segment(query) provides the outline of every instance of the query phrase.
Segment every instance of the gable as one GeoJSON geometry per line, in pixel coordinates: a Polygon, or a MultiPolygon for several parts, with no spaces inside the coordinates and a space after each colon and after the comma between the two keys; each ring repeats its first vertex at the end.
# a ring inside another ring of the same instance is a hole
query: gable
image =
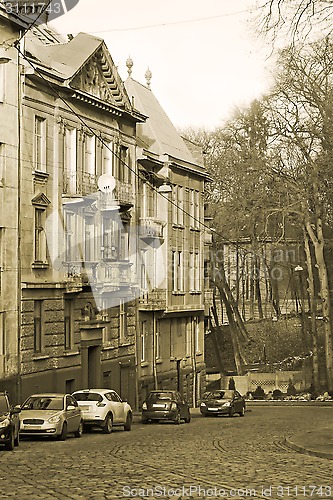
{"type": "Polygon", "coordinates": [[[72,79],[69,83],[70,87],[76,90],[87,94],[114,106],[127,109],[131,108],[129,99],[124,86],[110,55],[104,46],[88,59],[72,79]]]}

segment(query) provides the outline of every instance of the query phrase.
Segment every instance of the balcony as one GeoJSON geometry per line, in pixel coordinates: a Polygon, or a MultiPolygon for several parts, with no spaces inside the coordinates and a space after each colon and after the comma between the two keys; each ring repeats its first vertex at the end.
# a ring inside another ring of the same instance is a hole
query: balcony
{"type": "Polygon", "coordinates": [[[85,285],[88,285],[94,282],[96,274],[96,270],[97,262],[86,262],[76,261],[74,262],[68,262],[64,264],[67,268],[66,291],[68,293],[78,292],[82,290],[85,285]]]}
{"type": "Polygon", "coordinates": [[[116,185],[114,190],[113,193],[114,198],[119,205],[123,207],[132,207],[134,203],[134,195],[132,187],[132,185],[130,184],[116,179],[116,185]]]}
{"type": "Polygon", "coordinates": [[[96,270],[96,278],[95,283],[98,288],[102,288],[102,291],[110,291],[117,290],[122,287],[128,287],[132,285],[132,280],[131,269],[132,263],[128,261],[114,261],[112,262],[100,262],[96,270]]]}
{"type": "Polygon", "coordinates": [[[165,289],[157,289],[150,291],[143,291],[139,298],[139,310],[148,310],[152,311],[157,310],[162,310],[166,309],[167,301],[167,294],[165,289]]]}
{"type": "Polygon", "coordinates": [[[83,173],[82,182],[82,195],[85,196],[94,193],[98,190],[97,183],[97,179],[95,174],[85,173],[83,173]]]}
{"type": "Polygon", "coordinates": [[[157,238],[163,241],[163,229],[166,223],[152,217],[147,218],[141,218],[140,221],[139,233],[140,237],[144,240],[148,240],[157,238]]]}

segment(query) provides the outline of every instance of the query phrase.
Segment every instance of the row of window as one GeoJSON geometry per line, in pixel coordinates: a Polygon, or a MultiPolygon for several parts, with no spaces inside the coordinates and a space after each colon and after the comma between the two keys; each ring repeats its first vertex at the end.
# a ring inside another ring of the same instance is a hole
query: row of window
{"type": "MultiPolygon", "coordinates": [[[[89,130],[83,134],[80,141],[78,131],[75,127],[64,126],[63,139],[61,146],[60,157],[62,159],[64,170],[64,189],[66,193],[74,194],[81,192],[86,188],[90,191],[96,188],[96,178],[103,173],[112,175],[120,182],[130,183],[131,170],[129,150],[127,146],[115,144],[110,140],[100,140],[89,130]],[[84,177],[80,178],[79,172],[82,172],[84,177]],[[98,146],[102,150],[99,152],[98,146]]],[[[47,172],[48,157],[47,159],[48,145],[47,118],[39,116],[35,116],[34,121],[34,146],[33,161],[35,170],[43,172],[47,172]]]]}
{"type": "MultiPolygon", "coordinates": [[[[188,215],[189,219],[189,224],[191,228],[199,228],[201,219],[200,206],[200,192],[192,189],[187,189],[179,185],[174,185],[172,188],[172,220],[174,225],[180,226],[184,226],[185,222],[185,216],[188,215]],[[188,191],[187,197],[184,193],[188,191]]],[[[146,182],[142,185],[141,218],[155,217],[158,212],[158,205],[159,201],[158,194],[155,189],[151,188],[146,182]]]]}
{"type": "MultiPolygon", "coordinates": [[[[172,290],[182,292],[185,290],[185,276],[184,255],[184,251],[172,251],[172,290]]],[[[189,289],[191,291],[201,291],[200,256],[199,251],[195,252],[189,252],[189,260],[187,272],[189,289]]]]}
{"type": "MultiPolygon", "coordinates": [[[[37,354],[42,354],[44,350],[45,328],[45,323],[44,300],[34,300],[34,311],[33,315],[34,321],[34,352],[37,354]]],[[[68,351],[72,350],[75,345],[75,340],[74,336],[75,328],[75,318],[74,299],[64,299],[64,349],[68,351]]],[[[118,319],[118,338],[120,343],[124,343],[126,341],[127,329],[128,305],[124,299],[119,299],[120,304],[116,311],[112,312],[118,319]]],[[[105,327],[104,335],[103,342],[108,344],[111,340],[111,330],[109,327],[105,327]]],[[[111,321],[111,311],[105,311],[102,319],[106,321],[111,321]]],[[[0,314],[0,321],[4,319],[0,314]]],[[[2,346],[0,335],[0,349],[2,346]]],[[[1,335],[1,324],[0,326],[0,333],[1,335]]]]}
{"type": "MultiPolygon", "coordinates": [[[[170,324],[170,338],[168,344],[170,352],[166,354],[172,358],[176,357],[178,354],[183,355],[183,348],[181,345],[181,352],[177,353],[177,344],[172,336],[172,332],[176,332],[181,337],[185,328],[185,356],[190,357],[199,352],[201,352],[200,337],[200,327],[199,318],[195,316],[196,317],[182,318],[174,318],[170,324]]],[[[140,357],[141,363],[148,362],[148,347],[152,345],[154,351],[152,354],[156,360],[163,359],[166,353],[162,353],[161,333],[159,320],[156,320],[153,326],[146,321],[142,321],[140,325],[140,335],[141,339],[140,344],[140,357]],[[149,331],[149,324],[153,331],[151,334],[149,331]]]]}

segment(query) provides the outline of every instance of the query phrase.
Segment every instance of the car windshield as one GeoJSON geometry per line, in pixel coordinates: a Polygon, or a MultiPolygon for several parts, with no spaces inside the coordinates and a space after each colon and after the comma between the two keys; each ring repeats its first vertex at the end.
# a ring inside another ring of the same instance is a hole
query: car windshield
{"type": "Polygon", "coordinates": [[[151,393],[148,397],[149,400],[172,400],[173,398],[173,394],[170,392],[153,392],[155,393],[151,393]]]}
{"type": "Polygon", "coordinates": [[[209,392],[204,394],[204,399],[232,399],[234,394],[233,391],[229,390],[224,390],[226,391],[220,390],[215,391],[209,392]]]}
{"type": "Polygon", "coordinates": [[[29,397],[22,406],[22,410],[64,410],[64,401],[63,397],[42,396],[44,397],[29,397]]]}
{"type": "Polygon", "coordinates": [[[0,413],[4,413],[8,412],[7,400],[6,399],[4,396],[0,396],[0,413]]]}
{"type": "Polygon", "coordinates": [[[79,402],[92,401],[99,402],[103,401],[103,397],[100,394],[96,393],[91,393],[81,392],[79,393],[73,394],[73,397],[79,402]]]}

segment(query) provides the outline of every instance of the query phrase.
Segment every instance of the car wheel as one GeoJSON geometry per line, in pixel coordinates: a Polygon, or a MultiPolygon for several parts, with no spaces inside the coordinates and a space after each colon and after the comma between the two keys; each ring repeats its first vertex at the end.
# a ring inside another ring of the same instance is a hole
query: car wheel
{"type": "Polygon", "coordinates": [[[83,426],[82,419],[79,424],[78,429],[75,431],[74,436],[77,438],[81,438],[81,437],[83,433],[83,426]]]}
{"type": "Polygon", "coordinates": [[[67,423],[65,422],[64,421],[61,433],[59,436],[59,440],[64,441],[66,440],[67,436],[67,423]]]}
{"type": "Polygon", "coordinates": [[[112,423],[113,425],[112,416],[109,414],[107,414],[107,415],[102,426],[102,432],[106,434],[110,434],[112,431],[112,423]]]}
{"type": "Polygon", "coordinates": [[[143,425],[144,424],[147,424],[148,423],[148,419],[143,417],[141,421],[143,425]]]}
{"type": "Polygon", "coordinates": [[[19,430],[17,430],[17,435],[15,439],[14,437],[14,444],[16,447],[19,446],[19,430]]]}
{"type": "Polygon", "coordinates": [[[126,421],[124,425],[124,431],[129,431],[131,430],[132,422],[132,417],[131,413],[128,413],[127,416],[126,421]]]}
{"type": "Polygon", "coordinates": [[[245,415],[245,407],[243,407],[241,412],[239,412],[240,417],[244,417],[245,415]]]}
{"type": "Polygon", "coordinates": [[[14,429],[11,434],[9,442],[8,441],[5,445],[5,450],[10,451],[14,450],[15,443],[14,434],[14,429]]]}
{"type": "Polygon", "coordinates": [[[232,406],[229,411],[229,417],[233,417],[235,412],[234,413],[234,409],[232,406]]]}
{"type": "Polygon", "coordinates": [[[180,411],[179,413],[178,411],[176,418],[174,419],[174,423],[177,425],[179,425],[181,421],[180,411]]]}
{"type": "Polygon", "coordinates": [[[184,419],[185,423],[190,423],[191,419],[191,415],[189,411],[188,413],[188,416],[184,419]]]}

